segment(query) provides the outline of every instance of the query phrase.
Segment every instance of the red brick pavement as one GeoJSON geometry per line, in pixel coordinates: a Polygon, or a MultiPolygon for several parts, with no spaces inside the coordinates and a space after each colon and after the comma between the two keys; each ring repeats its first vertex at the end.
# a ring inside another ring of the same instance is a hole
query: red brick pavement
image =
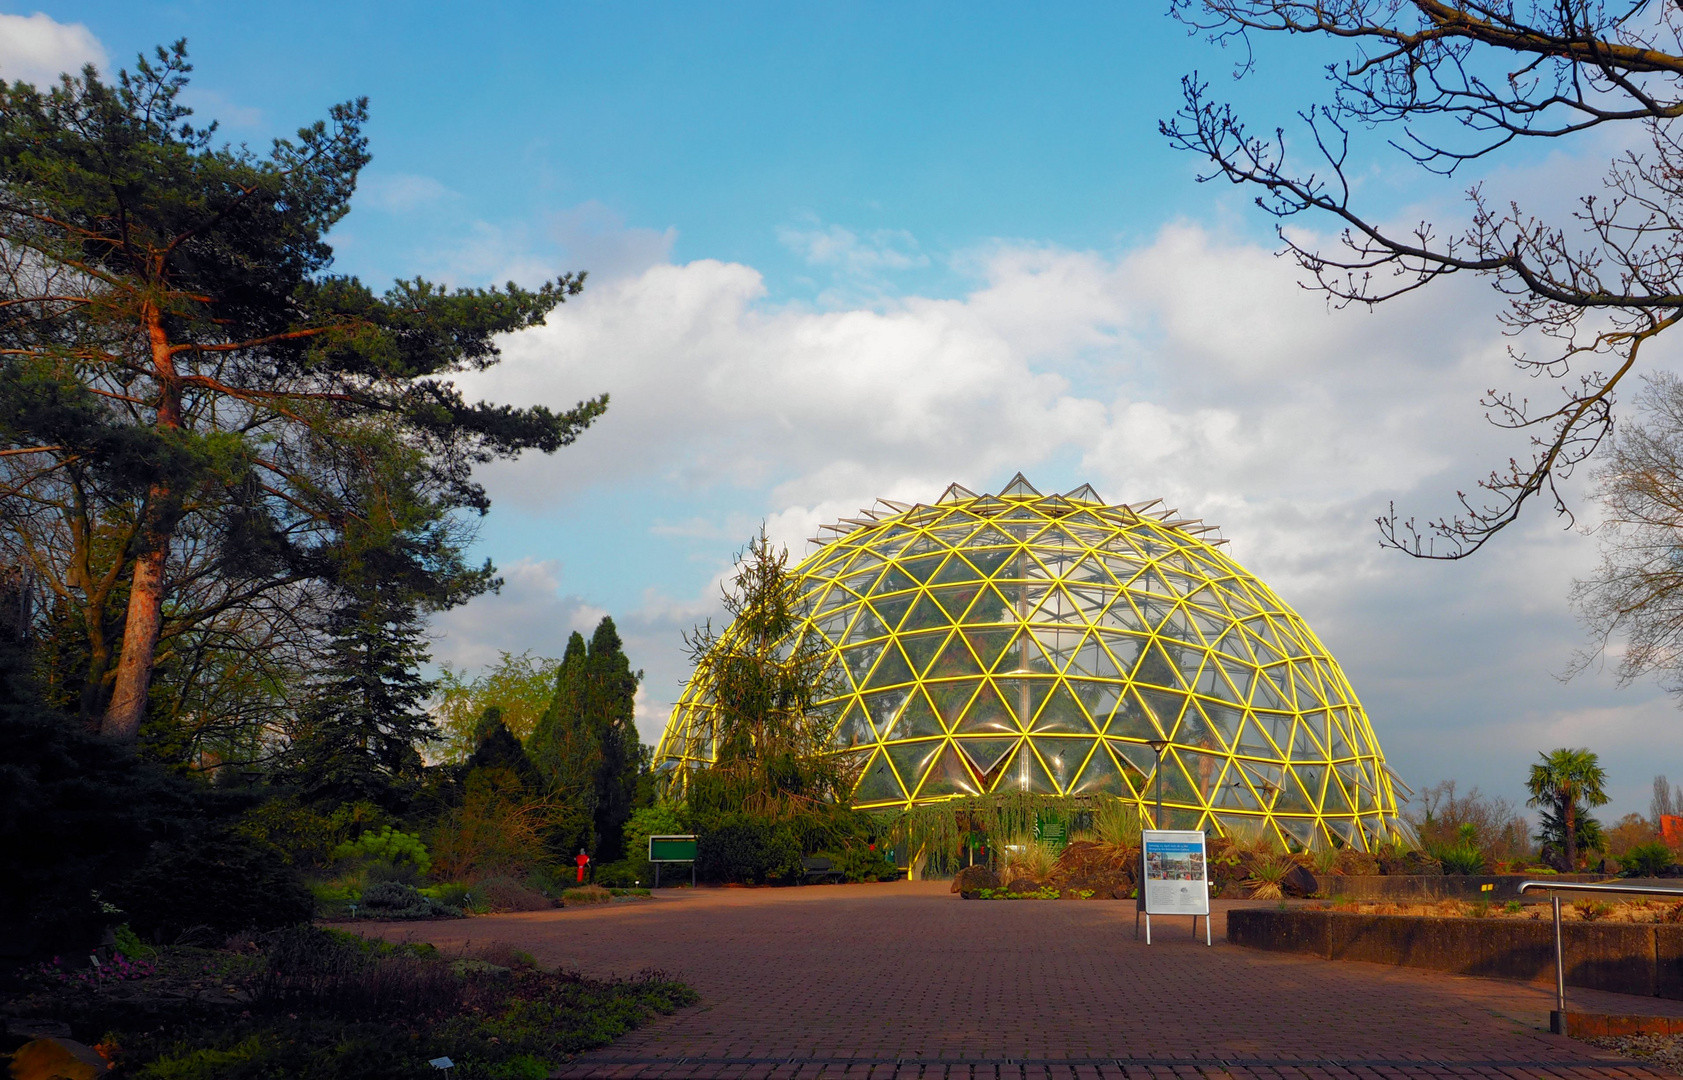
{"type": "MultiPolygon", "coordinates": [[[[1125,902],[963,902],[939,882],[787,889],[670,890],[653,901],[446,922],[366,927],[389,936],[426,939],[449,951],[508,941],[544,962],[598,974],[628,974],[654,966],[697,988],[701,1004],[657,1021],[563,1068],[561,1077],[700,1078],[918,1077],[922,1080],[1076,1077],[1178,1080],[1329,1080],[1433,1077],[1670,1078],[1676,1074],[1606,1055],[1586,1044],[1546,1033],[1551,987],[1240,949],[1222,941],[1226,906],[1217,904],[1214,948],[1193,940],[1188,919],[1157,919],[1152,947],[1133,940],[1133,905],[1125,902]]],[[[1683,1016],[1683,1002],[1569,989],[1574,1010],[1683,1016]]]]}

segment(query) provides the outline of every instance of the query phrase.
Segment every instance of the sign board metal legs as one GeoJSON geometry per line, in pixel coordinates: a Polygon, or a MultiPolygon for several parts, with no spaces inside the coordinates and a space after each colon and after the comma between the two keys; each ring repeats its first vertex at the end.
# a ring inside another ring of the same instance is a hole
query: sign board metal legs
{"type": "MultiPolygon", "coordinates": [[[[1149,946],[1151,942],[1151,916],[1149,912],[1136,909],[1135,939],[1138,940],[1140,933],[1140,922],[1143,914],[1145,930],[1145,943],[1149,946]]],[[[1206,945],[1213,947],[1210,919],[1208,914],[1202,915],[1193,915],[1192,931],[1194,940],[1196,940],[1197,923],[1200,918],[1204,919],[1206,945]]]]}
{"type": "Polygon", "coordinates": [[[661,865],[667,862],[689,862],[692,874],[692,887],[696,884],[695,869],[698,851],[697,838],[694,834],[675,835],[650,835],[649,840],[649,860],[654,865],[655,875],[654,887],[659,889],[661,865]]]}

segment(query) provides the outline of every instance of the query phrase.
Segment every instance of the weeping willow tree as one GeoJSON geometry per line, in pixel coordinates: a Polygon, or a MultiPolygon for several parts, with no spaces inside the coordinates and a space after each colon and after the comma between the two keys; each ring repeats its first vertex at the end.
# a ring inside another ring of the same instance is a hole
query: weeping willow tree
{"type": "Polygon", "coordinates": [[[763,529],[737,558],[734,575],[723,591],[723,603],[732,619],[724,633],[715,633],[709,621],[684,637],[696,667],[692,681],[706,707],[697,719],[700,735],[712,749],[713,762],[688,776],[686,798],[693,810],[740,810],[776,818],[845,804],[855,780],[849,763],[825,754],[832,718],[816,709],[816,703],[836,695],[831,653],[826,642],[811,634],[797,641],[794,633],[802,618],[797,577],[790,571],[788,549],[771,545],[763,529]]]}
{"type": "Polygon", "coordinates": [[[1014,791],[996,794],[952,799],[913,807],[896,816],[886,830],[892,844],[914,855],[954,863],[966,849],[985,844],[992,849],[1033,836],[1037,822],[1058,821],[1065,824],[1072,839],[1084,833],[1093,840],[1125,847],[1137,846],[1142,821],[1137,804],[1107,795],[1068,797],[1014,791]]]}

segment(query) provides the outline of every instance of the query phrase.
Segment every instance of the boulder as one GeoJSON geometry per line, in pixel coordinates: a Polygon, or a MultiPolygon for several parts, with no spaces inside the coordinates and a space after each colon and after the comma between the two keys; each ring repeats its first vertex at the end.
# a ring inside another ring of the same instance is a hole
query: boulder
{"type": "Polygon", "coordinates": [[[1131,848],[1089,841],[1073,841],[1062,851],[1047,878],[1047,884],[1057,888],[1065,896],[1085,890],[1096,896],[1111,896],[1119,886],[1124,894],[1133,887],[1138,852],[1131,848]]]}
{"type": "Polygon", "coordinates": [[[992,869],[984,865],[973,865],[960,870],[954,877],[951,891],[959,894],[966,899],[975,899],[981,889],[997,889],[1000,885],[999,879],[992,869]]]}
{"type": "Polygon", "coordinates": [[[27,1043],[14,1052],[10,1069],[12,1080],[90,1080],[105,1075],[109,1070],[109,1065],[99,1053],[89,1046],[66,1038],[40,1038],[27,1043]]]}
{"type": "Polygon", "coordinates": [[[1020,893],[1030,893],[1042,888],[1041,884],[1033,879],[1025,877],[1021,877],[1012,880],[1007,887],[1009,892],[1020,893]]]}
{"type": "Polygon", "coordinates": [[[1280,883],[1281,890],[1287,896],[1302,898],[1314,895],[1319,890],[1319,884],[1313,872],[1299,863],[1291,863],[1280,883]]]}

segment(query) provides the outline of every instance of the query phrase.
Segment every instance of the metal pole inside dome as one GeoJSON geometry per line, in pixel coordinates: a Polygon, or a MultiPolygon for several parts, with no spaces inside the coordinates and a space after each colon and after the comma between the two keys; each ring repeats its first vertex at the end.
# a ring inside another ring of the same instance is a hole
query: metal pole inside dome
{"type": "Polygon", "coordinates": [[[1153,820],[1153,828],[1162,829],[1162,781],[1164,752],[1169,744],[1167,740],[1161,739],[1148,740],[1148,744],[1154,751],[1156,755],[1155,780],[1155,806],[1153,820]]]}

